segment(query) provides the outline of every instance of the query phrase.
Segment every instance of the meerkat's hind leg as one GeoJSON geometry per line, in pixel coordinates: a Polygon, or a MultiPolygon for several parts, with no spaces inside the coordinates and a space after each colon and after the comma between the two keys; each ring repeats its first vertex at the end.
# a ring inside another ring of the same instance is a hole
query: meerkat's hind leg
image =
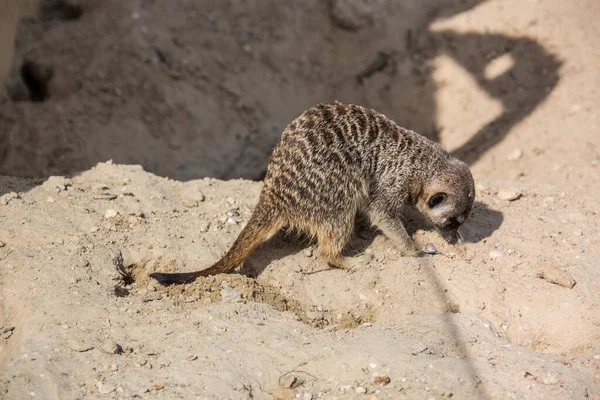
{"type": "Polygon", "coordinates": [[[342,251],[352,236],[354,225],[350,222],[341,223],[332,229],[325,229],[321,228],[317,233],[318,243],[318,249],[320,257],[332,267],[349,271],[357,267],[366,265],[372,260],[373,256],[365,253],[355,257],[346,257],[342,255],[342,251]]]}
{"type": "Polygon", "coordinates": [[[351,267],[346,258],[342,255],[342,251],[351,236],[353,226],[343,222],[338,223],[334,226],[320,226],[316,229],[316,233],[318,244],[318,252],[320,257],[332,267],[347,270],[351,267]]]}
{"type": "Polygon", "coordinates": [[[370,211],[369,216],[373,224],[377,226],[383,233],[387,237],[399,245],[403,255],[411,257],[417,257],[422,255],[422,251],[417,246],[412,238],[408,233],[400,217],[396,216],[387,215],[384,213],[376,211],[370,211]]]}

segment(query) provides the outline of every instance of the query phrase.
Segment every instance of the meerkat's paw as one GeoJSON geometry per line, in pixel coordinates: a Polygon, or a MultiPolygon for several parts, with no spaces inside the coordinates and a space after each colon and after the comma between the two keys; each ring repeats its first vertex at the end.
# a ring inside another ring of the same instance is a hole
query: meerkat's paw
{"type": "Polygon", "coordinates": [[[365,267],[370,264],[370,263],[374,258],[373,254],[367,253],[363,253],[359,255],[351,258],[350,258],[348,262],[346,263],[350,266],[349,267],[348,271],[352,271],[352,270],[365,267]]]}

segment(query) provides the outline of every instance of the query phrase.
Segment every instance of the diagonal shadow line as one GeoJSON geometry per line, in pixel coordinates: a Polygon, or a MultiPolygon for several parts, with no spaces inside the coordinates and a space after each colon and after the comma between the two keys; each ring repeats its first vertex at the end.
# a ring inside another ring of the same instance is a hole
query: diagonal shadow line
{"type": "MultiPolygon", "coordinates": [[[[471,358],[465,341],[460,340],[459,329],[457,325],[453,320],[449,314],[443,314],[442,318],[450,334],[462,357],[463,363],[468,375],[475,390],[475,398],[485,400],[492,399],[484,384],[479,378],[478,371],[471,358]]],[[[448,304],[450,298],[445,294],[442,281],[436,276],[435,269],[431,261],[422,258],[421,264],[429,279],[441,304],[448,304]]]]}

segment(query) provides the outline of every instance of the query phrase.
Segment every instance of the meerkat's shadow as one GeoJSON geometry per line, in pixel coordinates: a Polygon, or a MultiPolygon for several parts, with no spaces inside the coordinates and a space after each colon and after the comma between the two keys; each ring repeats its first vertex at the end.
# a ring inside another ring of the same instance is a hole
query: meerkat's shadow
{"type": "MultiPolygon", "coordinates": [[[[305,250],[314,248],[315,257],[317,252],[316,248],[317,242],[300,233],[282,230],[273,238],[264,244],[251,256],[247,260],[239,272],[244,275],[251,277],[257,277],[274,261],[290,256],[305,250]]],[[[352,237],[346,245],[342,253],[345,257],[353,257],[363,253],[370,246],[377,235],[377,231],[365,218],[358,216],[355,222],[355,226],[352,237]]],[[[316,260],[322,263],[323,271],[330,268],[335,270],[335,267],[328,267],[325,261],[321,260],[317,257],[316,260]]]]}
{"type": "MultiPolygon", "coordinates": [[[[301,233],[290,232],[282,231],[256,251],[247,261],[240,271],[241,274],[252,277],[258,277],[272,262],[300,252],[309,248],[315,247],[316,241],[310,239],[301,233]]],[[[503,221],[503,216],[501,212],[489,208],[486,204],[475,201],[471,214],[460,230],[464,242],[471,243],[476,243],[483,239],[488,237],[499,228],[503,221]]],[[[364,217],[359,215],[356,219],[352,237],[342,252],[345,257],[355,257],[365,252],[378,236],[383,234],[364,217]]],[[[415,210],[408,210],[405,216],[405,224],[408,232],[412,235],[418,229],[433,230],[431,224],[415,210]]],[[[328,268],[326,262],[322,261],[324,271],[328,268]]]]}
{"type": "MultiPolygon", "coordinates": [[[[239,272],[244,275],[252,277],[257,277],[273,262],[315,246],[317,243],[301,233],[282,231],[258,249],[247,261],[239,272]]],[[[475,200],[470,216],[460,228],[460,232],[465,243],[476,243],[488,237],[502,225],[504,215],[499,211],[490,208],[485,204],[475,200]]],[[[381,235],[380,231],[363,216],[357,216],[352,237],[343,250],[343,255],[349,257],[355,257],[365,252],[371,245],[377,236],[381,235]]],[[[412,235],[418,229],[432,230],[433,228],[429,222],[415,210],[408,210],[405,216],[405,224],[408,232],[412,235]]],[[[324,271],[328,268],[326,262],[322,261],[324,271]]]]}
{"type": "MultiPolygon", "coordinates": [[[[465,222],[459,229],[463,242],[470,243],[476,243],[488,237],[501,226],[503,219],[503,214],[499,211],[491,209],[485,204],[476,200],[473,204],[471,213],[465,222]]],[[[420,214],[413,210],[409,210],[406,214],[406,228],[410,235],[414,234],[417,229],[421,229],[434,230],[433,226],[420,214]]]]}
{"type": "Polygon", "coordinates": [[[476,243],[488,237],[502,225],[503,221],[503,215],[500,211],[489,208],[489,206],[481,202],[475,201],[470,215],[461,228],[461,234],[464,242],[476,243]]]}

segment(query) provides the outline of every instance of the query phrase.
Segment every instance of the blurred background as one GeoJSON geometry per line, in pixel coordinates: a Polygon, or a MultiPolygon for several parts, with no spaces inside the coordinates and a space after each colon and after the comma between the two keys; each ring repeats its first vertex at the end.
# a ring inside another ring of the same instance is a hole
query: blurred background
{"type": "MultiPolygon", "coordinates": [[[[308,107],[319,102],[338,100],[376,108],[401,125],[438,141],[466,162],[475,166],[485,154],[504,142],[502,160],[521,160],[523,153],[547,156],[545,144],[537,145],[540,136],[561,135],[560,127],[551,122],[545,125],[528,117],[550,97],[567,73],[574,77],[566,91],[578,86],[579,92],[596,72],[575,60],[590,52],[593,41],[589,34],[600,7],[593,0],[566,6],[563,1],[409,0],[308,0],[297,3],[279,0],[181,0],[168,2],[147,0],[4,0],[0,46],[4,88],[0,97],[0,174],[38,177],[59,174],[73,174],[110,159],[117,163],[140,164],[149,172],[183,181],[202,177],[262,179],[272,150],[286,124],[308,107]],[[582,29],[556,31],[559,19],[564,27],[571,23],[582,29]],[[507,137],[515,135],[515,145],[507,137]]],[[[597,105],[595,92],[586,105],[577,100],[560,101],[547,113],[556,117],[597,105]]],[[[536,163],[532,158],[529,170],[521,164],[510,178],[534,172],[536,163]]],[[[489,174],[498,169],[492,156],[482,168],[489,174]]]]}

